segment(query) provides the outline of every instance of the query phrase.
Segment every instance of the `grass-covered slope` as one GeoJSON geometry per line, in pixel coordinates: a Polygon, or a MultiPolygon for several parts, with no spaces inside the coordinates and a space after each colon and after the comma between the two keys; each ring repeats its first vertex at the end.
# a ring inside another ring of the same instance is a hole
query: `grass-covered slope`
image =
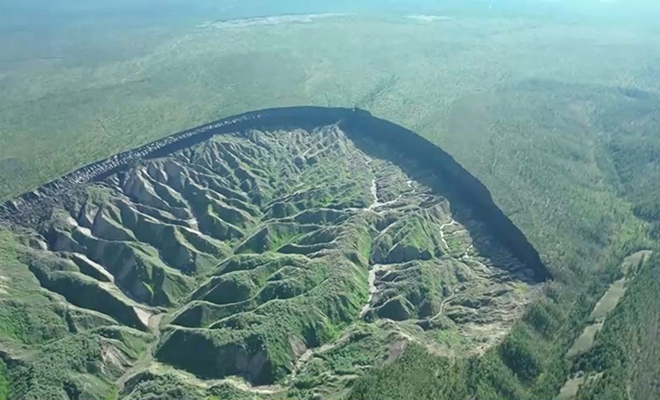
{"type": "MultiPolygon", "coordinates": [[[[152,335],[121,324],[106,314],[93,310],[101,303],[88,293],[90,303],[80,308],[53,292],[44,290],[30,270],[29,263],[22,253],[31,252],[21,243],[17,243],[15,235],[3,230],[0,234],[0,246],[2,257],[0,268],[0,347],[1,393],[4,398],[44,398],[61,399],[84,398],[107,398],[113,396],[113,384],[145,350],[148,342],[154,340],[152,335]]],[[[80,296],[85,294],[71,291],[72,295],[80,296]]],[[[129,319],[131,312],[123,310],[129,319]]],[[[131,320],[127,320],[125,325],[130,325],[131,320]]]]}
{"type": "Polygon", "coordinates": [[[423,160],[409,159],[395,146],[355,133],[347,135],[337,124],[310,129],[295,128],[246,131],[222,135],[164,157],[142,160],[95,183],[85,184],[55,204],[55,211],[35,229],[15,227],[17,234],[4,234],[5,257],[13,266],[1,275],[8,281],[20,280],[25,292],[13,297],[0,285],[3,318],[10,322],[1,336],[9,350],[2,354],[9,398],[49,395],[54,398],[173,396],[281,396],[300,397],[345,395],[354,381],[381,362],[398,360],[410,343],[425,353],[451,354],[460,359],[469,354],[480,355],[501,341],[541,286],[534,270],[513,255],[479,214],[461,202],[441,170],[428,169],[423,160]],[[36,335],[39,326],[49,326],[50,334],[36,335]],[[19,324],[21,311],[28,320],[19,324]],[[59,356],[58,365],[48,361],[59,356]]]}

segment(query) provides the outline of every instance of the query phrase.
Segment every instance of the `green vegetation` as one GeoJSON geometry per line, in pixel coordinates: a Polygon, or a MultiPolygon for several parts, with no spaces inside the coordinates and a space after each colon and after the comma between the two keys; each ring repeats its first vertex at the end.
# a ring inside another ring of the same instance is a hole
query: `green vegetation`
{"type": "Polygon", "coordinates": [[[608,318],[593,347],[576,362],[574,369],[585,371],[588,375],[594,375],[595,379],[590,380],[579,390],[579,398],[588,399],[613,398],[654,398],[659,395],[657,378],[660,371],[657,364],[658,346],[658,326],[660,319],[658,312],[658,300],[660,259],[656,250],[629,285],[621,303],[608,318]]]}
{"type": "MultiPolygon", "coordinates": [[[[22,360],[18,346],[14,364],[9,366],[12,398],[35,394],[75,398],[83,391],[94,397],[109,396],[115,388],[123,397],[209,395],[208,382],[238,385],[239,396],[253,385],[277,385],[267,393],[303,397],[348,395],[352,383],[385,360],[396,361],[411,339],[421,349],[442,349],[458,356],[478,344],[488,348],[504,335],[540,285],[523,264],[501,246],[462,204],[450,204],[444,194],[423,184],[436,177],[412,160],[400,166],[387,158],[398,151],[384,144],[372,155],[368,144],[354,142],[335,125],[310,130],[240,132],[221,136],[161,159],[147,160],[100,183],[87,184],[67,209],[61,208],[37,231],[28,231],[8,248],[21,263],[19,270],[36,278],[36,283],[57,303],[62,329],[56,341],[46,337],[43,360],[22,360]],[[176,389],[182,375],[197,381],[176,389]],[[79,387],[84,378],[97,383],[89,387],[79,387]],[[67,361],[50,362],[55,355],[67,361]]],[[[9,323],[5,335],[22,337],[23,332],[9,323]]],[[[10,321],[21,321],[16,311],[4,318],[10,321]]],[[[28,329],[39,324],[28,320],[28,329]]],[[[2,311],[13,312],[8,304],[2,311]]]]}
{"type": "MultiPolygon", "coordinates": [[[[657,126],[658,122],[657,109],[660,105],[660,98],[655,94],[641,93],[642,99],[638,99],[616,111],[626,115],[626,121],[637,123],[633,126],[619,122],[615,126],[617,134],[612,136],[608,144],[608,149],[611,154],[620,184],[621,193],[633,204],[635,214],[651,223],[651,235],[656,239],[660,239],[660,201],[656,194],[660,188],[658,181],[656,177],[660,171],[660,165],[657,160],[660,153],[660,141],[657,136],[657,126]]],[[[608,121],[614,125],[615,121],[608,121]]]]}
{"type": "Polygon", "coordinates": [[[113,383],[122,367],[111,362],[104,354],[112,353],[121,359],[137,358],[139,353],[145,350],[144,344],[149,336],[136,331],[103,327],[114,324],[112,320],[102,315],[65,305],[61,298],[41,290],[26,265],[21,264],[15,250],[20,247],[10,233],[3,230],[0,234],[0,246],[3,250],[0,270],[2,294],[0,312],[2,330],[1,334],[0,393],[3,398],[72,398],[76,396],[103,398],[112,390],[113,383]]]}
{"type": "Polygon", "coordinates": [[[8,199],[82,165],[217,118],[259,108],[305,104],[365,107],[376,115],[411,128],[449,152],[488,187],[496,201],[539,251],[556,280],[540,288],[521,273],[493,274],[493,267],[521,267],[495,246],[470,247],[483,236],[478,221],[460,217],[460,203],[425,211],[412,190],[428,190],[422,185],[407,186],[407,174],[376,156],[370,167],[353,153],[327,152],[311,158],[300,149],[326,148],[302,133],[289,143],[271,142],[264,152],[237,136],[197,147],[189,160],[152,160],[132,171],[131,181],[91,186],[82,210],[57,215],[50,232],[0,232],[0,398],[86,398],[269,397],[274,392],[296,398],[344,396],[350,398],[555,398],[566,381],[582,378],[578,398],[658,398],[658,252],[634,275],[619,270],[622,259],[638,250],[657,249],[660,238],[660,179],[658,31],[646,27],[548,19],[478,17],[454,13],[447,18],[338,16],[298,22],[211,23],[201,26],[107,31],[107,25],[57,33],[59,53],[52,60],[34,56],[47,44],[16,46],[28,40],[19,33],[2,33],[0,67],[0,198],[8,199]],[[357,216],[345,210],[371,207],[373,176],[377,181],[377,201],[389,202],[403,196],[399,206],[357,216]],[[593,311],[613,283],[626,277],[626,291],[612,311],[616,292],[593,311]],[[224,381],[236,373],[255,383],[276,383],[263,392],[224,381]],[[576,349],[575,358],[565,359],[578,337],[597,320],[603,326],[576,349]],[[181,369],[153,372],[154,356],[181,369]],[[109,38],[115,48],[97,42],[89,37],[109,38]],[[196,381],[182,369],[213,380],[196,381]],[[189,356],[203,347],[203,362],[189,356]],[[58,254],[44,254],[43,245],[58,254]]]}
{"type": "Polygon", "coordinates": [[[386,365],[376,373],[359,380],[354,385],[350,399],[355,400],[382,399],[403,399],[408,398],[423,399],[466,398],[468,394],[465,381],[460,379],[464,374],[465,365],[461,360],[455,361],[430,355],[425,348],[412,345],[396,363],[386,365]]]}
{"type": "Polygon", "coordinates": [[[0,360],[0,400],[5,400],[8,398],[10,381],[8,375],[6,366],[4,361],[0,360]]]}

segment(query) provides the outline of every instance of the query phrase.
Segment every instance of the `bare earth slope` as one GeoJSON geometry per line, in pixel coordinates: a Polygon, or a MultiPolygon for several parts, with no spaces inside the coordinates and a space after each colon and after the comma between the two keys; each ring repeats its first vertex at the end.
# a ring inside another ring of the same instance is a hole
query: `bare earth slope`
{"type": "MultiPolygon", "coordinates": [[[[129,398],[178,396],[265,397],[328,395],[341,392],[366,369],[400,356],[407,343],[414,342],[440,354],[479,354],[503,338],[546,276],[511,253],[502,236],[474,210],[459,201],[451,180],[388,144],[347,132],[343,123],[303,128],[287,124],[274,128],[246,129],[218,135],[167,155],[138,161],[69,192],[37,226],[20,228],[19,259],[35,279],[48,307],[56,304],[67,329],[33,344],[20,340],[3,345],[14,350],[2,356],[12,374],[24,368],[34,377],[14,395],[18,397],[87,398],[114,393],[129,398]],[[83,361],[43,373],[50,348],[65,340],[76,350],[85,339],[93,342],[83,361]]],[[[35,304],[25,300],[24,308],[35,304]]]]}

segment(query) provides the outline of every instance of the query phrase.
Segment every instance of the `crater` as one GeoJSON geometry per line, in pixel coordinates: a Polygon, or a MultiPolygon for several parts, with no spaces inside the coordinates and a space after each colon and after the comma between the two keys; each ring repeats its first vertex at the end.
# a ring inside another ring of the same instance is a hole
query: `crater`
{"type": "MultiPolygon", "coordinates": [[[[314,360],[315,350],[331,351],[365,325],[389,338],[383,344],[401,343],[401,336],[389,335],[407,330],[404,340],[413,340],[460,355],[490,347],[504,336],[549,275],[536,252],[519,229],[496,206],[486,188],[441,149],[408,130],[360,110],[303,107],[257,111],[205,125],[83,168],[0,206],[0,218],[43,239],[44,244],[24,250],[33,274],[45,290],[57,293],[73,305],[102,315],[116,324],[154,333],[153,361],[207,380],[239,376],[257,386],[294,379],[298,370],[314,360]],[[441,331],[465,337],[460,346],[438,339],[441,331]],[[163,323],[149,323],[156,314],[163,323]]],[[[126,368],[137,374],[145,371],[126,368]]]]}

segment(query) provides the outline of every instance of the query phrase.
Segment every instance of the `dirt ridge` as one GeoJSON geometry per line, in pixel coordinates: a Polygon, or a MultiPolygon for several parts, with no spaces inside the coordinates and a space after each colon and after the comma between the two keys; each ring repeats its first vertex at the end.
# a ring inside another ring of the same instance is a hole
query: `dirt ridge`
{"type": "Polygon", "coordinates": [[[250,112],[212,122],[165,138],[88,165],[0,205],[0,221],[21,226],[36,227],[43,221],[49,219],[56,206],[65,207],[76,199],[77,189],[86,183],[101,180],[143,160],[165,156],[207,140],[215,135],[264,128],[276,129],[285,127],[312,128],[326,125],[339,124],[349,136],[366,137],[391,144],[406,154],[413,154],[428,167],[438,171],[440,176],[456,189],[457,201],[464,202],[487,222],[489,228],[509,251],[530,267],[540,280],[550,279],[551,275],[537,252],[525,236],[495,203],[489,191],[482,183],[459,164],[454,158],[439,147],[410,130],[390,122],[375,117],[367,111],[355,108],[331,108],[306,106],[268,109],[250,112]]]}

